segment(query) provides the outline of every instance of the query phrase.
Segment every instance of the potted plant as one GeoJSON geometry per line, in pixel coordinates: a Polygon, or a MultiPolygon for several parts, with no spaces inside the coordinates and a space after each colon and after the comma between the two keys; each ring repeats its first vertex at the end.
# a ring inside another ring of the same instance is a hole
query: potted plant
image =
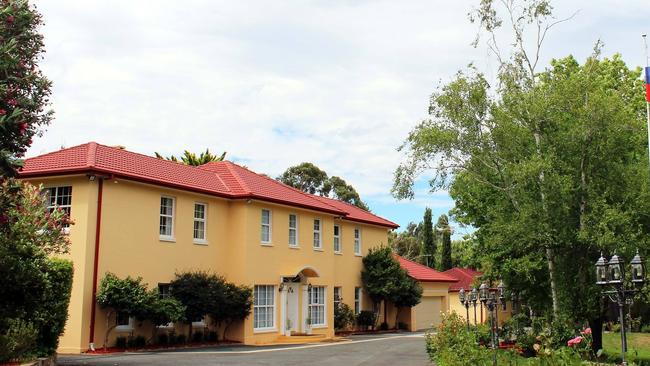
{"type": "Polygon", "coordinates": [[[312,333],[312,329],[311,327],[312,321],[310,317],[307,317],[305,321],[306,327],[306,334],[311,335],[312,333]]]}
{"type": "Polygon", "coordinates": [[[285,331],[285,335],[287,336],[291,336],[291,325],[292,327],[291,319],[286,319],[285,331]]]}

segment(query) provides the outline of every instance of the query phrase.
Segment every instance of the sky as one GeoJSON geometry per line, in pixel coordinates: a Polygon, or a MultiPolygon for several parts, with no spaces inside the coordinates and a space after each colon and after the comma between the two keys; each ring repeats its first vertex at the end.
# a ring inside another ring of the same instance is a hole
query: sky
{"type": "MultiPolygon", "coordinates": [[[[121,145],[132,151],[153,155],[154,150],[165,155],[209,149],[216,154],[226,150],[228,159],[275,178],[288,167],[307,161],[353,185],[374,212],[403,226],[421,220],[425,207],[431,207],[435,218],[455,206],[446,191],[429,192],[426,173],[416,184],[415,199],[397,202],[390,194],[394,170],[405,157],[397,150],[414,126],[426,116],[429,97],[436,87],[452,79],[455,73],[471,63],[493,78],[496,62],[485,46],[471,47],[478,28],[466,16],[480,1],[353,1],[349,0],[283,1],[99,1],[33,0],[43,15],[46,53],[40,67],[53,82],[52,97],[55,119],[43,136],[35,139],[27,157],[92,141],[108,145],[121,145]]],[[[540,57],[542,68],[552,59],[572,54],[581,61],[590,54],[597,39],[605,43],[604,56],[621,53],[628,64],[635,66],[645,63],[641,34],[650,31],[646,16],[650,8],[646,0],[552,1],[557,18],[578,14],[550,31],[540,57]]],[[[455,225],[455,239],[473,230],[455,225]]],[[[504,48],[508,42],[508,32],[501,32],[504,48]]]]}

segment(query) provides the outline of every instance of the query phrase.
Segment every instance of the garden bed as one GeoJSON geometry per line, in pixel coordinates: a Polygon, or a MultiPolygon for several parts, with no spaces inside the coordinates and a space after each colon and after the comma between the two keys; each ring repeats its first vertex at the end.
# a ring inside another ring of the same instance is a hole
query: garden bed
{"type": "Polygon", "coordinates": [[[119,348],[115,347],[99,348],[93,351],[89,350],[84,353],[89,355],[102,354],[107,354],[129,352],[142,352],[158,350],[169,350],[195,348],[208,348],[237,345],[241,345],[243,343],[235,341],[225,340],[224,341],[214,342],[196,342],[174,345],[148,345],[143,347],[129,348],[119,348]]]}

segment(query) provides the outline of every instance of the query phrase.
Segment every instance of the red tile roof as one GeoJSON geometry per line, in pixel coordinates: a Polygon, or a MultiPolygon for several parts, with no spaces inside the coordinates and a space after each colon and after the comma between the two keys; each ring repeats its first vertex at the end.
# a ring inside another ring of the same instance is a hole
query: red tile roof
{"type": "Polygon", "coordinates": [[[466,290],[470,289],[474,283],[475,279],[483,275],[483,273],[469,268],[462,268],[456,267],[443,272],[443,273],[455,278],[458,279],[458,282],[451,286],[450,285],[449,291],[459,291],[462,287],[466,290]]]}
{"type": "Polygon", "coordinates": [[[401,267],[407,271],[409,276],[414,279],[420,282],[454,282],[458,281],[457,279],[445,274],[435,270],[427,266],[417,263],[395,254],[395,258],[399,261],[401,267]]]}
{"type": "Polygon", "coordinates": [[[255,199],[311,209],[341,216],[345,219],[393,228],[398,225],[354,206],[340,201],[308,194],[263,175],[255,173],[229,161],[213,162],[197,167],[182,164],[92,142],[27,159],[19,174],[23,178],[80,173],[102,173],[117,177],[182,189],[233,199],[255,199]]]}

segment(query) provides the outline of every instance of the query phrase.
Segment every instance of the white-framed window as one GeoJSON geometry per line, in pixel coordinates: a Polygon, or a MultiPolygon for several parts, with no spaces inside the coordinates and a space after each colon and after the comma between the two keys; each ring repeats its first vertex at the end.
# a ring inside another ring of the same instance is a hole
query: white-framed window
{"type": "Polygon", "coordinates": [[[335,310],[341,303],[342,299],[342,294],[341,296],[342,290],[342,288],[340,287],[334,287],[333,296],[333,301],[335,310]]]}
{"type": "Polygon", "coordinates": [[[322,248],[321,239],[321,220],[319,219],[314,219],[313,230],[313,247],[316,249],[320,249],[322,248]]]}
{"type": "Polygon", "coordinates": [[[295,247],[298,246],[298,216],[295,214],[289,214],[289,233],[288,231],[289,237],[289,246],[295,247]]]}
{"type": "Polygon", "coordinates": [[[203,203],[194,202],[194,217],[193,238],[194,242],[203,244],[207,243],[207,234],[206,230],[207,226],[206,224],[207,220],[207,204],[203,203]]]}
{"type": "Polygon", "coordinates": [[[362,307],[362,288],[360,287],[355,287],[354,294],[355,298],[354,299],[354,308],[355,314],[357,314],[361,312],[362,307]]]}
{"type": "Polygon", "coordinates": [[[272,285],[254,285],[253,325],[255,330],[268,330],[275,329],[275,287],[272,285]]]}
{"type": "Polygon", "coordinates": [[[171,285],[168,283],[159,283],[158,286],[158,294],[161,299],[167,298],[171,297],[171,285]]]}
{"type": "Polygon", "coordinates": [[[116,331],[120,332],[131,331],[133,330],[134,318],[130,316],[129,315],[128,313],[124,312],[120,312],[116,314],[116,331]]]}
{"type": "Polygon", "coordinates": [[[334,225],[333,228],[333,240],[334,252],[336,253],[340,253],[341,251],[341,245],[340,230],[340,226],[338,225],[334,225]]]}
{"type": "Polygon", "coordinates": [[[261,209],[261,243],[271,243],[272,235],[272,214],[270,210],[266,209],[261,209]]]}
{"type": "Polygon", "coordinates": [[[174,223],[175,199],[171,197],[161,196],[160,207],[160,227],[159,229],[160,239],[167,240],[173,240],[174,236],[174,223]]]}
{"type": "MultiPolygon", "coordinates": [[[[47,209],[51,214],[54,210],[61,209],[70,219],[71,210],[72,188],[71,186],[60,186],[58,187],[50,187],[45,189],[44,192],[47,197],[47,209]]],[[[69,228],[69,225],[66,225],[65,228],[69,228]]]]}
{"type": "Polygon", "coordinates": [[[359,228],[355,228],[354,231],[354,251],[355,255],[361,255],[362,250],[361,245],[361,229],[359,228]]]}
{"type": "Polygon", "coordinates": [[[311,321],[311,327],[326,326],[325,305],[325,287],[321,286],[313,286],[309,291],[309,301],[308,316],[311,321]]]}

